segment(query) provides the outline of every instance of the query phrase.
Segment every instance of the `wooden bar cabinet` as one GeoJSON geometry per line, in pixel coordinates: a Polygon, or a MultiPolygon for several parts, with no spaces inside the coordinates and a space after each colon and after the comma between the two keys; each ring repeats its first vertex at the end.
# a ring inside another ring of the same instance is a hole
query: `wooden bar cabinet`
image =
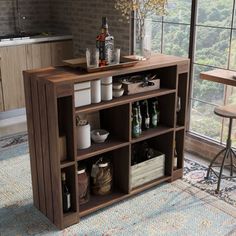
{"type": "Polygon", "coordinates": [[[182,177],[183,173],[183,158],[188,90],[189,70],[189,59],[164,55],[156,55],[145,61],[141,61],[132,67],[92,73],[88,73],[67,67],[52,67],[28,71],[24,71],[24,82],[29,140],[33,194],[34,205],[60,229],[64,228],[79,222],[80,218],[93,212],[164,182],[170,182],[182,177]],[[160,89],[131,95],[127,95],[104,102],[74,108],[74,84],[112,76],[114,82],[122,76],[145,74],[156,73],[160,81],[160,89]],[[106,153],[112,153],[112,159],[114,171],[114,187],[111,194],[103,196],[91,196],[89,202],[79,206],[78,196],[77,171],[77,163],[83,160],[89,160],[106,153]],[[131,169],[131,146],[145,140],[165,155],[165,163],[164,176],[146,183],[138,187],[132,188],[130,183],[131,169]],[[76,128],[75,116],[79,114],[96,113],[100,116],[100,127],[110,131],[110,135],[107,141],[101,144],[92,144],[90,148],[77,151],[76,128]],[[132,138],[131,131],[132,119],[131,121],[132,102],[158,97],[160,112],[160,124],[155,128],[143,132],[139,138],[132,138]],[[71,194],[71,211],[63,214],[62,198],[61,175],[62,171],[66,173],[68,186],[71,194]],[[61,162],[59,156],[59,136],[63,133],[66,137],[66,144],[67,156],[65,161],[61,162]],[[174,145],[178,153],[177,168],[173,167],[174,145]],[[176,110],[178,97],[181,97],[181,107],[177,117],[176,110]]]}

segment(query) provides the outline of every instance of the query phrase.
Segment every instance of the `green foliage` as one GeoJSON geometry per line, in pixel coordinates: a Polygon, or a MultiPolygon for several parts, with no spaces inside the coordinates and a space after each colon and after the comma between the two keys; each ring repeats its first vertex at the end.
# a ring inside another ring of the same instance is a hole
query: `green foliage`
{"type": "MultiPolygon", "coordinates": [[[[193,84],[192,97],[199,100],[218,105],[224,105],[225,88],[222,84],[199,80],[199,72],[211,70],[213,66],[228,69],[232,69],[236,70],[236,29],[232,33],[231,52],[229,56],[230,39],[232,19],[233,0],[198,0],[197,24],[196,31],[196,38],[195,57],[194,62],[197,63],[194,67],[193,84]],[[213,28],[216,27],[224,27],[227,29],[221,28],[213,28]]],[[[191,1],[187,0],[168,0],[168,14],[164,17],[163,44],[163,53],[180,56],[188,56],[189,40],[189,26],[191,13],[191,1]],[[175,24],[171,24],[171,22],[180,23],[185,23],[181,25],[175,24]]],[[[220,140],[222,125],[221,120],[216,120],[213,111],[214,105],[211,109],[202,102],[194,101],[191,112],[191,130],[201,134],[215,139],[220,140]]],[[[153,51],[161,52],[162,27],[161,18],[153,15],[153,28],[152,43],[153,51]]],[[[231,94],[228,94],[228,102],[232,103],[236,103],[236,88],[231,94]]],[[[234,17],[235,25],[236,27],[236,17],[234,17]]],[[[223,138],[227,135],[224,131],[223,138]]],[[[226,126],[224,130],[227,130],[227,124],[226,126]]]]}

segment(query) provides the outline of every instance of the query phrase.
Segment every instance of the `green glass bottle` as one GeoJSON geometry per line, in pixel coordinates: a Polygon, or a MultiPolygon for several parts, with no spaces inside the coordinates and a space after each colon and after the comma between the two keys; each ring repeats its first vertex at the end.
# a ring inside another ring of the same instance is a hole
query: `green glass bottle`
{"type": "Polygon", "coordinates": [[[133,109],[133,113],[132,128],[132,137],[135,138],[139,137],[141,133],[140,132],[140,125],[138,117],[138,110],[135,106],[133,109]]]}
{"type": "Polygon", "coordinates": [[[152,101],[151,116],[151,126],[152,128],[156,128],[157,127],[160,120],[160,112],[158,106],[158,101],[156,100],[157,101],[152,101]]]}
{"type": "Polygon", "coordinates": [[[142,112],[142,130],[146,130],[150,128],[150,118],[148,105],[148,101],[146,100],[145,99],[142,103],[141,114],[142,112]]]}
{"type": "Polygon", "coordinates": [[[135,102],[133,107],[138,109],[138,119],[140,126],[140,135],[142,132],[142,117],[141,113],[140,104],[137,100],[137,102],[135,102]]]}

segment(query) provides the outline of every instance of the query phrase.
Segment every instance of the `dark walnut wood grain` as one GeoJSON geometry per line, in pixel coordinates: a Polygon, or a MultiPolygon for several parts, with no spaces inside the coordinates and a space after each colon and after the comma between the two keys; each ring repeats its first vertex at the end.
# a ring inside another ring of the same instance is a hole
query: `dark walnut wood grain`
{"type": "Polygon", "coordinates": [[[150,60],[138,62],[135,66],[108,71],[89,73],[66,67],[52,67],[24,72],[24,80],[28,129],[34,205],[60,229],[64,228],[79,222],[80,218],[93,212],[134,195],[163,182],[170,182],[182,177],[183,173],[183,156],[188,94],[188,77],[189,59],[164,55],[155,55],[150,60]],[[115,82],[120,76],[155,73],[159,77],[161,89],[153,91],[124,96],[109,101],[76,108],[74,106],[74,84],[85,81],[112,76],[115,82]],[[92,163],[101,155],[108,155],[113,165],[114,180],[112,193],[105,196],[99,196],[91,195],[90,201],[83,205],[79,205],[79,189],[77,179],[77,164],[83,161],[92,163]],[[130,184],[131,166],[131,154],[132,146],[142,141],[146,141],[153,147],[165,154],[165,172],[164,176],[132,189],[130,184]],[[158,97],[160,112],[160,124],[157,128],[144,131],[141,136],[136,139],[132,138],[131,131],[132,122],[131,118],[133,102],[153,98],[158,97]],[[83,150],[77,150],[77,131],[75,123],[76,115],[83,115],[89,113],[98,113],[101,127],[110,131],[110,135],[107,141],[101,144],[93,144],[90,148],[83,150]],[[66,172],[67,182],[71,195],[71,210],[67,213],[63,213],[61,179],[61,172],[66,172]],[[66,160],[61,161],[59,153],[59,135],[66,136],[66,160]],[[177,169],[173,169],[173,150],[175,139],[178,153],[178,164],[177,169]],[[176,114],[177,97],[181,97],[181,110],[176,114]]]}

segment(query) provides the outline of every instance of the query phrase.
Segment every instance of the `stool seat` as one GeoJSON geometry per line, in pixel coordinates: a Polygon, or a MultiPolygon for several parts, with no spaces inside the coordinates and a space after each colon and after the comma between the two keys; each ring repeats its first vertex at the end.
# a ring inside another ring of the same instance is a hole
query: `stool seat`
{"type": "Polygon", "coordinates": [[[214,109],[214,113],[217,115],[221,116],[222,117],[234,119],[236,119],[236,104],[232,105],[229,105],[217,107],[214,109]]]}

